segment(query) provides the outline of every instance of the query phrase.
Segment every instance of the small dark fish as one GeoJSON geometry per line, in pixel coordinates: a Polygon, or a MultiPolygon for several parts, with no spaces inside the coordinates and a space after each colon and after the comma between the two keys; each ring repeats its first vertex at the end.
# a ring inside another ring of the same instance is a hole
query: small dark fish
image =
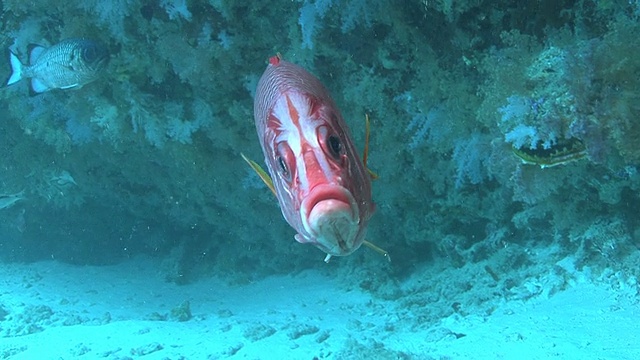
{"type": "Polygon", "coordinates": [[[31,78],[30,93],[36,94],[48,91],[52,89],[61,89],[78,88],[97,79],[105,69],[109,61],[109,54],[107,48],[101,44],[87,39],[66,39],[57,44],[47,48],[37,45],[29,45],[29,65],[23,64],[14,52],[9,53],[12,73],[5,85],[11,85],[25,78],[31,78]]]}

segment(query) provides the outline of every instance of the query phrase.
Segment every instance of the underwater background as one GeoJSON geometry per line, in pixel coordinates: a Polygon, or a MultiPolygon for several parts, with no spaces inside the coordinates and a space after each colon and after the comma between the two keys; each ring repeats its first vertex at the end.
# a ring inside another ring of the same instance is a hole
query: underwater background
{"type": "MultiPolygon", "coordinates": [[[[49,46],[69,38],[89,38],[106,45],[112,57],[103,77],[79,89],[55,90],[30,97],[27,80],[0,90],[0,238],[0,359],[92,358],[246,358],[339,359],[575,358],[640,359],[639,290],[640,232],[640,0],[497,0],[419,0],[406,1],[318,0],[238,1],[140,0],[28,1],[2,0],[1,44],[26,61],[29,43],[49,46]],[[360,150],[364,147],[365,114],[371,118],[369,166],[380,177],[372,183],[376,212],[369,224],[367,240],[387,250],[392,261],[367,248],[324,264],[321,250],[294,242],[295,232],[285,223],[275,198],[239,154],[263,161],[253,119],[253,95],[268,58],[277,53],[315,74],[332,93],[360,150]],[[509,320],[506,315],[542,302],[539,321],[558,321],[536,329],[531,314],[509,320]],[[506,317],[489,336],[473,327],[497,317],[506,317]],[[565,318],[561,306],[584,310],[565,318]],[[500,332],[516,326],[527,330],[516,334],[500,332]],[[115,337],[131,327],[133,336],[115,337]],[[581,324],[572,331],[553,333],[581,324]]],[[[8,59],[0,67],[4,79],[12,74],[8,59]]]]}

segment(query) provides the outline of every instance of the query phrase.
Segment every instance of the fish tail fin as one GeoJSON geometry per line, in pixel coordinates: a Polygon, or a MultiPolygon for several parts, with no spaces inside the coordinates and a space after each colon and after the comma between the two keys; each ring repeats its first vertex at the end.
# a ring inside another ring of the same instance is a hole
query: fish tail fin
{"type": "Polygon", "coordinates": [[[5,86],[11,85],[19,81],[23,78],[23,65],[19,59],[16,54],[9,50],[9,59],[12,71],[10,76],[6,82],[5,86]]]}

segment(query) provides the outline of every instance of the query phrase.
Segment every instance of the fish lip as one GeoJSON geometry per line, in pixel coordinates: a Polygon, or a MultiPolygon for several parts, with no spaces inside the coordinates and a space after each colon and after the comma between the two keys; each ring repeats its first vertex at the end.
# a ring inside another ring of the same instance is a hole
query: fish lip
{"type": "Polygon", "coordinates": [[[307,234],[303,236],[307,242],[313,243],[318,247],[329,254],[336,256],[348,255],[357,249],[356,238],[359,231],[359,209],[355,199],[349,190],[339,185],[316,185],[304,199],[300,208],[300,215],[304,229],[307,234]]]}

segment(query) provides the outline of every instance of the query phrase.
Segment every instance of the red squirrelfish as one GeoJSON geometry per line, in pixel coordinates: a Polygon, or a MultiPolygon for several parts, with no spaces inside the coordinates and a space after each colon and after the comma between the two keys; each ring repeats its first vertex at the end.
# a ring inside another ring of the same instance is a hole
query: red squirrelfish
{"type": "Polygon", "coordinates": [[[255,123],[267,166],[273,182],[273,189],[278,199],[284,219],[299,233],[294,238],[301,243],[310,243],[327,253],[326,262],[332,256],[343,256],[351,254],[361,246],[364,241],[367,225],[374,210],[371,189],[371,179],[365,165],[358,155],[344,120],[327,90],[317,78],[301,67],[283,60],[278,56],[273,56],[258,84],[254,104],[255,123]]]}

